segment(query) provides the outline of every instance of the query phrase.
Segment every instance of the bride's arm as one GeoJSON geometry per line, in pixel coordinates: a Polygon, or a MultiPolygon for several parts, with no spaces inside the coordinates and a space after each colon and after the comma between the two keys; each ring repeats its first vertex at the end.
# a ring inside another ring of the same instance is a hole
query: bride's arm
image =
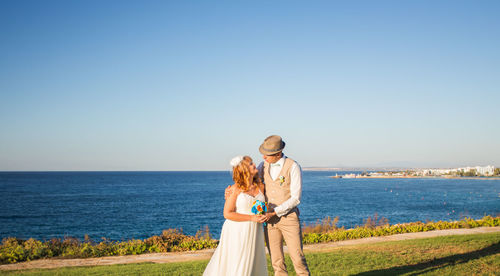
{"type": "Polygon", "coordinates": [[[244,221],[253,221],[262,223],[265,219],[265,216],[261,215],[253,215],[241,214],[236,212],[236,201],[237,197],[241,191],[234,185],[231,187],[231,191],[232,190],[230,195],[226,200],[223,213],[225,218],[230,220],[239,222],[244,221]]]}

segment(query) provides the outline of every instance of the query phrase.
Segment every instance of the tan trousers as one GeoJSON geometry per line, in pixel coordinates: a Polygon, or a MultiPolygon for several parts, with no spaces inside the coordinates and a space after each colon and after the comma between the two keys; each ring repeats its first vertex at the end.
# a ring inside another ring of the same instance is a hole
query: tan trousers
{"type": "Polygon", "coordinates": [[[283,246],[283,238],[285,241],[297,275],[310,275],[309,271],[303,251],[301,230],[300,221],[297,214],[297,210],[279,218],[275,216],[268,223],[265,230],[265,237],[274,271],[275,276],[288,275],[284,259],[283,246]]]}

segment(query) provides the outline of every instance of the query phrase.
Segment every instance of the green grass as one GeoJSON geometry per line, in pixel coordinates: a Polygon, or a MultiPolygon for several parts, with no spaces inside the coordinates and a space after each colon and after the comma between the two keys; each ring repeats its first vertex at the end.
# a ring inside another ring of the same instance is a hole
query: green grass
{"type": "MultiPolygon", "coordinates": [[[[493,233],[489,234],[481,234],[439,237],[433,238],[351,246],[324,252],[306,252],[306,256],[312,275],[452,275],[500,275],[500,233],[493,233]]],[[[150,263],[104,266],[84,267],[75,267],[55,269],[41,269],[20,271],[0,272],[1,275],[201,275],[209,260],[199,261],[164,264],[154,264],[150,263]]],[[[291,261],[287,256],[286,262],[291,275],[295,275],[291,261]]],[[[269,265],[270,275],[272,270],[269,265]]]]}

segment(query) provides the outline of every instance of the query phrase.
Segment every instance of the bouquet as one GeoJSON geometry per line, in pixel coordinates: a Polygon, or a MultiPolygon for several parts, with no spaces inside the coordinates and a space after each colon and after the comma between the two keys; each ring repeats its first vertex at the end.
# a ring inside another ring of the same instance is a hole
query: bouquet
{"type": "MultiPolygon", "coordinates": [[[[267,203],[259,200],[256,200],[253,204],[252,209],[251,207],[251,212],[254,214],[259,214],[261,215],[267,212],[268,208],[267,203]]],[[[263,224],[264,226],[268,224],[264,222],[263,224]]]]}

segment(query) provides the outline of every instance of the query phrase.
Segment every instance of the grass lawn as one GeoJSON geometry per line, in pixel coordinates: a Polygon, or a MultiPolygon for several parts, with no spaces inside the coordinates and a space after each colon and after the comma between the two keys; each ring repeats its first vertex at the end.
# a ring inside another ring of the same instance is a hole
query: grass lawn
{"type": "MultiPolygon", "coordinates": [[[[483,234],[443,237],[352,246],[332,250],[328,252],[306,252],[306,256],[312,275],[452,275],[500,275],[500,233],[493,233],[489,234],[483,234]]],[[[201,275],[209,260],[188,262],[164,264],[147,263],[105,266],[59,268],[61,269],[42,269],[18,271],[6,271],[0,272],[1,275],[201,275]]],[[[290,275],[295,275],[291,261],[287,256],[287,266],[290,271],[290,275]]],[[[272,270],[268,259],[270,274],[272,270]]]]}

